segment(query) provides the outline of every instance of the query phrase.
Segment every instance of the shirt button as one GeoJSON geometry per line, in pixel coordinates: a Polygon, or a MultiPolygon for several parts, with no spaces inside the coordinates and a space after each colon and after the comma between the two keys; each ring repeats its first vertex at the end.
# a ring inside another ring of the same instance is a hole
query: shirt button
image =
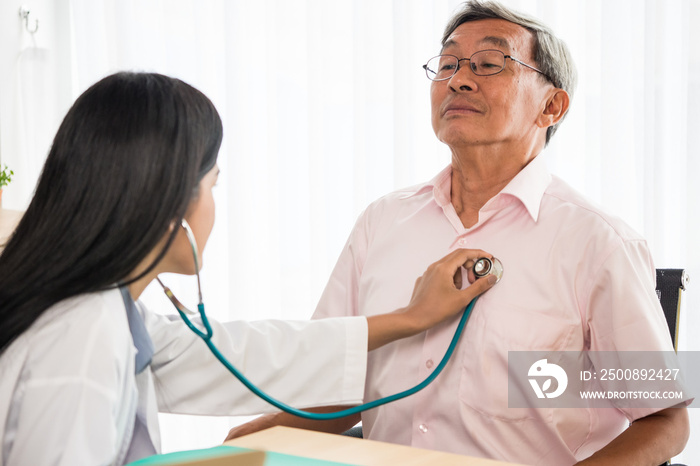
{"type": "Polygon", "coordinates": [[[467,242],[467,239],[465,238],[460,238],[462,239],[458,240],[458,245],[461,246],[466,246],[467,242]]]}
{"type": "Polygon", "coordinates": [[[427,433],[428,431],[428,427],[424,424],[420,424],[419,426],[419,430],[424,433],[427,433]]]}
{"type": "Polygon", "coordinates": [[[426,367],[429,369],[433,367],[434,363],[432,359],[428,359],[426,362],[426,367]]]}

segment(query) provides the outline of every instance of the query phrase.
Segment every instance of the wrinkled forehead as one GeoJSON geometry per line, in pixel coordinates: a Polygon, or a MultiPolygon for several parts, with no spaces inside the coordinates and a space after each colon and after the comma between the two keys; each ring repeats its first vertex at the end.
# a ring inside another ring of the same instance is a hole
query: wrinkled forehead
{"type": "Polygon", "coordinates": [[[443,45],[441,53],[459,52],[469,55],[477,51],[487,49],[495,49],[500,50],[507,54],[516,54],[521,58],[530,58],[534,44],[533,34],[525,28],[514,23],[500,19],[485,19],[483,20],[471,21],[463,23],[452,32],[443,45]]]}

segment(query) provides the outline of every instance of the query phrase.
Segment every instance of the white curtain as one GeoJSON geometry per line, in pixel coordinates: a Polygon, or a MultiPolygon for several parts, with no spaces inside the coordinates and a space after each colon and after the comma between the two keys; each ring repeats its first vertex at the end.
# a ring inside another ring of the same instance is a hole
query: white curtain
{"type": "MultiPolygon", "coordinates": [[[[460,1],[436,0],[60,0],[46,7],[48,25],[35,36],[49,45],[22,43],[23,62],[18,65],[16,112],[32,111],[41,125],[2,120],[2,135],[24,133],[11,137],[12,157],[3,141],[3,161],[41,167],[48,143],[69,103],[97,79],[118,70],[145,70],[176,76],[207,93],[218,108],[224,122],[224,143],[218,161],[223,172],[216,190],[217,223],[204,257],[203,290],[209,314],[219,319],[308,318],[357,216],[368,203],[390,190],[427,180],[450,162],[447,149],[434,139],[429,116],[429,83],[420,66],[439,51],[440,32],[460,1]],[[51,88],[35,73],[42,66],[52,66],[57,79],[51,88]],[[56,110],[42,116],[36,96],[43,96],[56,110]],[[53,34],[54,41],[40,38],[40,33],[53,34]]],[[[700,2],[695,0],[506,0],[505,4],[544,19],[570,45],[580,76],[570,113],[545,153],[551,170],[610,211],[620,216],[648,239],[658,267],[686,267],[693,278],[700,278],[700,218],[696,202],[700,199],[700,159],[696,135],[700,129],[700,2]]],[[[222,440],[230,426],[242,420],[163,416],[164,450],[210,446],[222,440]]],[[[680,337],[681,350],[700,350],[700,343],[692,337],[700,329],[700,286],[692,283],[686,294],[680,337]]],[[[19,177],[14,193],[8,192],[6,207],[23,208],[28,201],[36,176],[19,177]]],[[[693,434],[681,461],[700,460],[700,417],[692,409],[693,434]]],[[[173,287],[194,303],[195,281],[172,276],[173,287]]],[[[146,291],[144,298],[150,306],[170,313],[170,305],[155,288],[146,291]]]]}

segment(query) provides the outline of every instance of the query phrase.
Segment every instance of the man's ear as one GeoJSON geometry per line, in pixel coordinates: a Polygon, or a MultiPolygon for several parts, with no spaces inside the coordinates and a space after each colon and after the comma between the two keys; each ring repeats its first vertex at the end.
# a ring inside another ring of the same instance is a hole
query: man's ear
{"type": "Polygon", "coordinates": [[[537,120],[538,127],[546,128],[554,125],[562,119],[566,113],[569,107],[570,101],[568,93],[562,89],[555,88],[547,98],[545,105],[537,120]]]}

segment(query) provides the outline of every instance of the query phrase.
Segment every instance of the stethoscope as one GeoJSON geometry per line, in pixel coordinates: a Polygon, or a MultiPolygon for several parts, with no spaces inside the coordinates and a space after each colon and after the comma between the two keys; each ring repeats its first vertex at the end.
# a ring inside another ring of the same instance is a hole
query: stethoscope
{"type": "MultiPolygon", "coordinates": [[[[224,357],[212,341],[213,331],[206,315],[202,298],[201,285],[199,272],[200,266],[198,251],[194,235],[187,221],[183,219],[181,223],[192,249],[197,280],[198,290],[198,312],[191,311],[176,298],[170,289],[157,278],[165,293],[172,303],[187,326],[198,336],[202,339],[215,357],[245,386],[256,395],[268,403],[283,411],[296,416],[313,420],[331,420],[359,413],[409,396],[416,393],[426,387],[440,374],[452,355],[474,306],[477,301],[476,297],[470,302],[463,313],[453,337],[442,359],[433,372],[421,382],[415,386],[402,392],[333,413],[316,413],[300,410],[290,406],[272,397],[261,390],[251,382],[224,357]],[[205,331],[200,330],[191,321],[187,314],[194,316],[199,314],[205,331]]],[[[494,274],[499,282],[503,273],[503,266],[497,258],[484,258],[478,258],[473,267],[473,271],[476,278],[482,278],[494,274]]]]}

